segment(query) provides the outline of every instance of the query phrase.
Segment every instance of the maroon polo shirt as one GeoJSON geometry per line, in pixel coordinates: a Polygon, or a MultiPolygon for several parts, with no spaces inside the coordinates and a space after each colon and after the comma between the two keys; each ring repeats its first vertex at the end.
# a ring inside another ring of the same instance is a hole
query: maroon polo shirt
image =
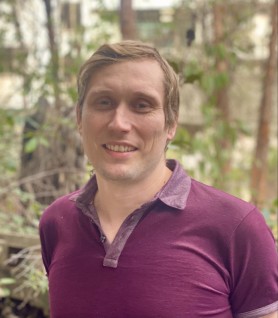
{"type": "Polygon", "coordinates": [[[40,222],[40,230],[43,260],[49,279],[49,293],[51,313],[51,318],[130,318],[239,317],[257,317],[273,312],[278,307],[277,296],[277,255],[273,237],[262,216],[252,205],[225,193],[191,179],[177,162],[173,160],[166,162],[173,173],[168,182],[155,197],[128,216],[120,228],[113,242],[109,245],[101,228],[97,214],[92,202],[97,189],[97,184],[95,176],[79,191],[56,200],[44,213],[40,222]]]}

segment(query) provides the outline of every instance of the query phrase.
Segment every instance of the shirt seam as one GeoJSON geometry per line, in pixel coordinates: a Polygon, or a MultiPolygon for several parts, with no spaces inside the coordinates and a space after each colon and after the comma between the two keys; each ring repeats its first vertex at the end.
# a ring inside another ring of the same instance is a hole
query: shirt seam
{"type": "Polygon", "coordinates": [[[245,221],[251,214],[257,210],[257,208],[255,207],[253,207],[240,221],[231,234],[231,235],[229,239],[229,244],[228,242],[229,250],[230,250],[232,238],[234,237],[235,233],[238,229],[245,221]]]}
{"type": "Polygon", "coordinates": [[[275,302],[270,304],[266,306],[246,312],[242,313],[239,313],[235,315],[235,318],[258,318],[262,316],[260,315],[265,315],[273,313],[277,310],[278,310],[278,301],[275,302]]]}

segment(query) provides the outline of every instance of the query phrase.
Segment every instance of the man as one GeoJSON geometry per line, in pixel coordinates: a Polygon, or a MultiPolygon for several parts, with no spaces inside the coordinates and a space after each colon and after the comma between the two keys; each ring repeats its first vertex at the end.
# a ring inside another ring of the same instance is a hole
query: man
{"type": "Polygon", "coordinates": [[[154,48],[140,42],[126,41],[115,44],[101,46],[81,68],[78,79],[77,121],[85,152],[96,173],[82,189],[55,201],[44,213],[41,219],[40,226],[43,259],[49,280],[51,318],[117,318],[252,317],[276,317],[277,303],[277,257],[273,238],[260,213],[252,205],[191,179],[176,161],[164,159],[167,145],[174,137],[177,125],[179,101],[178,80],[173,70],[154,48]]]}

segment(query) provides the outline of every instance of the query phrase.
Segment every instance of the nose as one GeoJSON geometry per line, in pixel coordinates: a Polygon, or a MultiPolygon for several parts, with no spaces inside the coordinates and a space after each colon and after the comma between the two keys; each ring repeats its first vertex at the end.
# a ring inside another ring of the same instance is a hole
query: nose
{"type": "Polygon", "coordinates": [[[116,107],[111,115],[111,116],[110,120],[108,124],[108,128],[112,130],[123,132],[127,132],[130,131],[131,127],[131,116],[130,111],[128,107],[125,103],[122,103],[116,107]]]}

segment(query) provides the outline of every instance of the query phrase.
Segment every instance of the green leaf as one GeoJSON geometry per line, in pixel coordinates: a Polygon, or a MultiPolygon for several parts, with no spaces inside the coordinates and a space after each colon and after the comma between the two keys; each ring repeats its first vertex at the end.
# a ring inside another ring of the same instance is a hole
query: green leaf
{"type": "Polygon", "coordinates": [[[224,87],[228,84],[229,80],[229,77],[227,73],[225,72],[220,72],[215,75],[215,87],[219,89],[223,88],[224,87]]]}
{"type": "Polygon", "coordinates": [[[24,150],[26,153],[30,153],[34,151],[37,148],[38,144],[38,139],[35,137],[31,138],[26,144],[24,150]]]}
{"type": "Polygon", "coordinates": [[[215,81],[213,76],[211,75],[213,74],[204,74],[201,79],[201,85],[202,87],[208,95],[211,95],[213,92],[215,88],[215,81]]]}
{"type": "Polygon", "coordinates": [[[0,298],[2,298],[6,297],[10,295],[10,290],[6,288],[1,288],[0,286],[0,298]]]}
{"type": "Polygon", "coordinates": [[[39,144],[44,145],[42,146],[48,147],[49,145],[49,143],[47,139],[43,137],[40,137],[39,140],[39,144]]]}
{"type": "Polygon", "coordinates": [[[196,81],[200,81],[202,77],[203,73],[199,66],[196,62],[192,62],[187,65],[186,66],[184,70],[184,75],[186,84],[187,83],[192,83],[196,81]]]}
{"type": "Polygon", "coordinates": [[[179,146],[177,147],[184,148],[189,145],[191,137],[187,130],[183,128],[179,127],[177,130],[174,140],[172,141],[172,145],[179,146]]]}
{"type": "Polygon", "coordinates": [[[15,283],[16,282],[15,279],[7,277],[3,278],[1,278],[0,281],[0,286],[5,285],[10,285],[15,283]]]}

